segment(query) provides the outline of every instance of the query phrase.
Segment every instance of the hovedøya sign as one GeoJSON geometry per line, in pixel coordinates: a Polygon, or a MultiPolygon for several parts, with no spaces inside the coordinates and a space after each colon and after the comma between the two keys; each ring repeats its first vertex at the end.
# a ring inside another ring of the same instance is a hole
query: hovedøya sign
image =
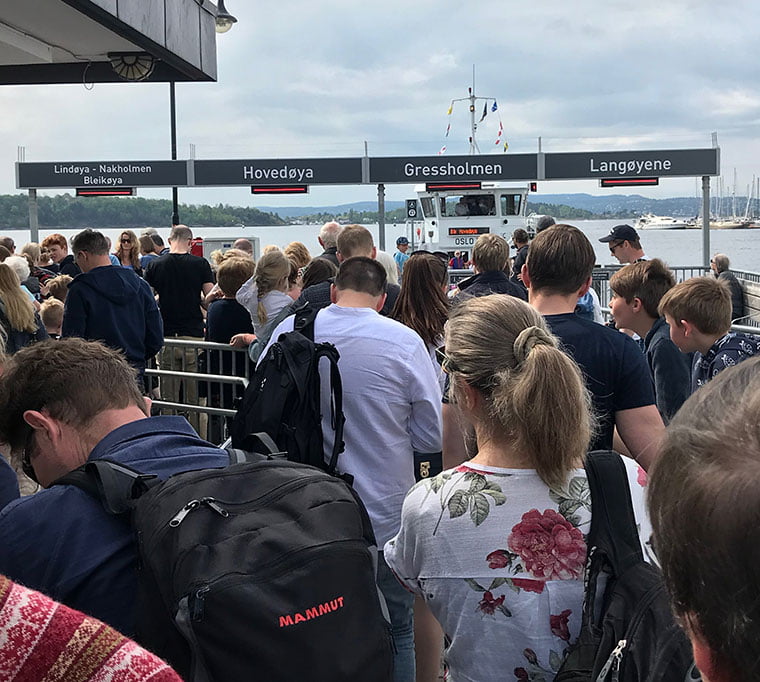
{"type": "Polygon", "coordinates": [[[362,184],[362,158],[319,158],[317,159],[269,159],[247,160],[199,160],[194,162],[194,172],[195,184],[199,186],[271,185],[294,184],[362,184]]]}

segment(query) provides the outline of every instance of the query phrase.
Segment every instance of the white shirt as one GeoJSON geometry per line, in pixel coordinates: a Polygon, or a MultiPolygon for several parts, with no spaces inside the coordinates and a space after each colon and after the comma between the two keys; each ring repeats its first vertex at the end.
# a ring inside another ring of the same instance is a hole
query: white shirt
{"type": "MultiPolygon", "coordinates": [[[[501,468],[466,462],[461,466],[419,483],[410,492],[403,506],[402,527],[397,537],[385,546],[385,560],[406,587],[423,598],[452,641],[446,652],[451,682],[470,682],[498,680],[552,680],[567,647],[577,639],[582,622],[583,576],[587,553],[586,541],[592,514],[590,490],[584,469],[573,470],[563,490],[550,490],[534,470],[501,468]],[[511,674],[520,667],[525,675],[511,674]]],[[[646,476],[633,460],[623,457],[644,558],[650,554],[646,542],[652,533],[645,507],[646,476]]]]}
{"type": "MultiPolygon", "coordinates": [[[[348,308],[333,304],[318,313],[315,322],[315,342],[332,342],[340,354],[339,366],[343,389],[343,409],[346,421],[344,431],[345,451],[339,456],[338,469],[354,476],[354,487],[367,508],[379,547],[396,534],[400,528],[401,510],[405,495],[414,483],[413,452],[429,453],[442,451],[441,391],[425,343],[415,332],[398,322],[381,316],[371,308],[348,308]]],[[[329,380],[325,368],[321,368],[323,433],[326,457],[332,452],[334,431],[330,425],[329,380]]],[[[265,356],[270,345],[283,333],[292,330],[295,317],[291,316],[278,325],[261,357],[265,356]]]]}

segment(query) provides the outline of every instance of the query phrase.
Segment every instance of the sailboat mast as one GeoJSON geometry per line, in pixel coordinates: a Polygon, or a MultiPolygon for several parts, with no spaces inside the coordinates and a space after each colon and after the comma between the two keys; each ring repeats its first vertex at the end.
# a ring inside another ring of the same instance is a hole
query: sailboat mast
{"type": "Polygon", "coordinates": [[[469,90],[469,101],[470,99],[469,107],[471,122],[470,149],[470,154],[475,154],[480,152],[476,139],[476,124],[475,119],[476,109],[475,104],[476,100],[475,89],[475,65],[473,65],[472,87],[469,90]]]}

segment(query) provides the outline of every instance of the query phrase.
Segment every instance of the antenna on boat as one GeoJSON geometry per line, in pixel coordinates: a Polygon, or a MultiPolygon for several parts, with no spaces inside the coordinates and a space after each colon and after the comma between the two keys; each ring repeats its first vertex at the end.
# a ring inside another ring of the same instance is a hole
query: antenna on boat
{"type": "MultiPolygon", "coordinates": [[[[449,116],[453,110],[454,103],[459,102],[468,102],[471,127],[469,139],[470,146],[469,153],[473,155],[481,153],[476,137],[478,124],[484,120],[488,113],[488,102],[493,100],[492,113],[497,111],[496,97],[480,97],[475,95],[475,65],[473,65],[472,84],[468,89],[468,97],[464,98],[453,99],[448,112],[449,116]],[[485,101],[483,113],[479,121],[476,121],[476,101],[485,101]]],[[[500,146],[503,127],[499,116],[500,126],[496,144],[500,146]]],[[[448,136],[450,124],[445,135],[448,136]]]]}

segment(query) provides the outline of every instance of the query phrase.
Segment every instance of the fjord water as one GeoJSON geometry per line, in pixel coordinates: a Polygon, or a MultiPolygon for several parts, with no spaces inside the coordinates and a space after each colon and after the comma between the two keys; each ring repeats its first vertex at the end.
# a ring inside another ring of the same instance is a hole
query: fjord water
{"type": "MultiPolygon", "coordinates": [[[[640,232],[643,247],[648,258],[660,257],[673,267],[702,264],[702,229],[683,230],[649,230],[640,232]]],[[[321,225],[299,225],[255,227],[193,227],[194,235],[208,238],[249,237],[259,237],[262,248],[269,243],[282,247],[292,241],[302,241],[314,256],[322,252],[316,239],[321,225]]],[[[729,256],[732,269],[755,272],[760,271],[760,230],[747,229],[743,230],[710,230],[710,253],[722,252],[729,256]]],[[[582,230],[590,239],[594,247],[598,265],[617,264],[616,260],[610,255],[608,245],[597,240],[603,236],[615,225],[623,223],[633,224],[634,220],[613,219],[586,221],[566,221],[582,230]]],[[[403,235],[412,238],[411,228],[402,223],[388,223],[386,227],[385,251],[394,252],[396,237],[403,235]]],[[[12,237],[19,247],[29,240],[29,230],[0,231],[12,237]]],[[[104,233],[115,243],[122,229],[103,229],[104,233]]],[[[80,230],[76,228],[57,230],[70,239],[80,230]]],[[[367,224],[367,228],[372,232],[378,245],[378,224],[367,224]]],[[[165,241],[168,236],[169,228],[157,228],[165,241]]],[[[41,239],[54,230],[42,229],[39,234],[41,239]]],[[[511,234],[511,226],[505,226],[505,235],[511,234]]],[[[415,229],[414,242],[418,241],[415,229]]]]}

